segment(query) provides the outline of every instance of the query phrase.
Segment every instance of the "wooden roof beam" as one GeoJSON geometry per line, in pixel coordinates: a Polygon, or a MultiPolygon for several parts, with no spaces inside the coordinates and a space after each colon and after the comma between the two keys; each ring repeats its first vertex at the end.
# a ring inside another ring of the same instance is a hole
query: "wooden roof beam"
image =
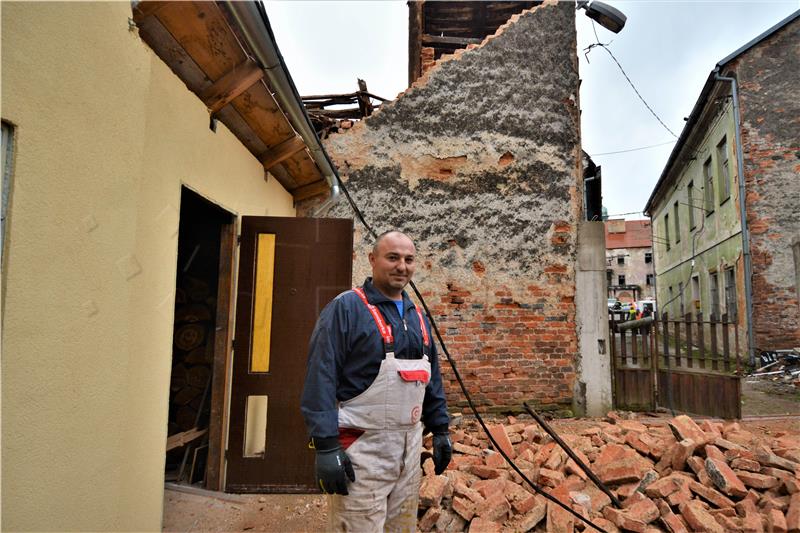
{"type": "Polygon", "coordinates": [[[301,186],[291,191],[294,201],[300,201],[324,193],[331,188],[325,179],[301,186]]]}
{"type": "Polygon", "coordinates": [[[258,64],[250,59],[248,59],[243,63],[238,65],[224,75],[206,89],[199,95],[201,99],[205,104],[212,115],[213,115],[264,77],[264,72],[258,64]]]}
{"type": "Polygon", "coordinates": [[[260,155],[259,159],[267,170],[284,161],[291,157],[295,154],[306,148],[305,141],[298,135],[296,135],[272,147],[260,155]]]}
{"type": "Polygon", "coordinates": [[[470,44],[480,44],[483,39],[446,36],[438,36],[427,34],[423,34],[422,39],[422,43],[426,45],[432,45],[441,44],[455,46],[466,46],[470,44]]]}

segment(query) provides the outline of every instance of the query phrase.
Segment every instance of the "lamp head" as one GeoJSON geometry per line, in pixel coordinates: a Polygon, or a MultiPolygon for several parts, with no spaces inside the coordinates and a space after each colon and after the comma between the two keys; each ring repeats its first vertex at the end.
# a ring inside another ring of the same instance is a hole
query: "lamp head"
{"type": "Polygon", "coordinates": [[[602,2],[596,0],[589,3],[589,0],[579,0],[577,3],[577,10],[582,8],[586,10],[586,15],[597,22],[605,28],[615,33],[619,33],[623,29],[626,22],[626,17],[622,12],[611,6],[602,2]]]}

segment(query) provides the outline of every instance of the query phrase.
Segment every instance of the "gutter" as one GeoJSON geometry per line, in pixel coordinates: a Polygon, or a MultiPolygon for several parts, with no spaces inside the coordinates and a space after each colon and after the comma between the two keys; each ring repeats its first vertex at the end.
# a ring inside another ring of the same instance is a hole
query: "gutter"
{"type": "Polygon", "coordinates": [[[715,81],[730,82],[731,86],[735,126],[735,140],[737,156],[737,164],[739,171],[739,200],[744,267],[745,295],[749,360],[751,365],[755,364],[752,306],[752,271],[750,241],[746,215],[746,205],[745,172],[743,160],[743,151],[741,139],[741,122],[737,83],[736,78],[720,76],[720,63],[713,72],[715,81]]]}
{"type": "Polygon", "coordinates": [[[292,126],[300,135],[308,147],[312,158],[319,168],[331,189],[331,196],[315,210],[312,216],[327,210],[337,201],[340,192],[339,187],[341,179],[335,166],[323,146],[312,124],[276,43],[266,12],[260,1],[235,1],[229,0],[225,3],[239,27],[246,42],[263,68],[267,79],[276,99],[292,126]]]}

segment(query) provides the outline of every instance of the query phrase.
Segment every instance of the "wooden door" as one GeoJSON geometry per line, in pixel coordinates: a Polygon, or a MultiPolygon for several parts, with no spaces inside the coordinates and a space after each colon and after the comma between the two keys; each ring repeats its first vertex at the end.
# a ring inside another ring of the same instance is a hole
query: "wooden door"
{"type": "Polygon", "coordinates": [[[316,492],[313,475],[313,453],[307,449],[307,434],[300,410],[300,400],[306,369],[308,341],[319,313],[331,299],[351,286],[353,230],[352,219],[313,219],[274,217],[243,217],[242,223],[229,425],[226,492],[316,492]]]}

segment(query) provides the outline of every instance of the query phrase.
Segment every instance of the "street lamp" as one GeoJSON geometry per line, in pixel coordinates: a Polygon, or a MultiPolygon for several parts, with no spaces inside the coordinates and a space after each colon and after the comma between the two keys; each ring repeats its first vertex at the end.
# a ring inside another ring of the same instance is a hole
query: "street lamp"
{"type": "Polygon", "coordinates": [[[576,4],[576,10],[581,8],[586,10],[586,15],[597,22],[605,28],[615,33],[619,33],[623,28],[626,21],[626,17],[622,12],[611,6],[602,2],[595,0],[590,3],[588,0],[579,0],[576,4]]]}

